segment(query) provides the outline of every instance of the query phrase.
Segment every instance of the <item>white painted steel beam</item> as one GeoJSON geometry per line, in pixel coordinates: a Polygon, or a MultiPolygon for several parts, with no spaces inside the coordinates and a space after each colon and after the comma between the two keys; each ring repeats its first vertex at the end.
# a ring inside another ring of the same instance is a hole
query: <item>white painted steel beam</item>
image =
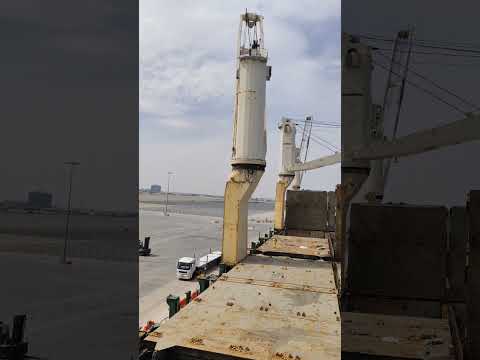
{"type": "Polygon", "coordinates": [[[294,165],[289,168],[290,171],[303,171],[316,169],[327,166],[333,165],[341,162],[341,152],[336,152],[335,154],[327,156],[317,159],[302,163],[298,163],[294,165]]]}
{"type": "Polygon", "coordinates": [[[444,147],[473,141],[480,140],[480,116],[476,115],[472,115],[460,120],[438,127],[431,129],[423,130],[389,141],[376,143],[359,150],[353,151],[352,158],[356,160],[369,160],[408,156],[426,152],[444,147]]]}

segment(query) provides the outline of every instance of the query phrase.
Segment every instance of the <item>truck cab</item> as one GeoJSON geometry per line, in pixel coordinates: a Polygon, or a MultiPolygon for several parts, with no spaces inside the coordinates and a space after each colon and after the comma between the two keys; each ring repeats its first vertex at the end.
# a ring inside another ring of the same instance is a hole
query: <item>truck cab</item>
{"type": "Polygon", "coordinates": [[[178,280],[179,279],[184,279],[191,280],[196,270],[196,262],[195,258],[189,257],[181,257],[177,262],[177,268],[176,272],[178,280]]]}

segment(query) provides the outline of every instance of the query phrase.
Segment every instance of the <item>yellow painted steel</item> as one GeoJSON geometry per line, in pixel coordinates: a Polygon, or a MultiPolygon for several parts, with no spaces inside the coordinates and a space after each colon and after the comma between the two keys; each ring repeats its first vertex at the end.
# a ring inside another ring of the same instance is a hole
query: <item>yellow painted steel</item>
{"type": "Polygon", "coordinates": [[[222,262],[229,266],[233,266],[243,259],[247,255],[248,233],[248,201],[256,188],[264,172],[263,170],[241,169],[234,169],[230,175],[226,185],[224,201],[224,215],[223,230],[222,253],[222,262]]]}
{"type": "Polygon", "coordinates": [[[349,211],[351,201],[358,192],[369,175],[366,173],[358,173],[344,172],[342,175],[342,183],[336,186],[336,220],[335,243],[335,258],[342,263],[342,271],[341,278],[343,282],[345,278],[345,271],[348,264],[348,253],[346,237],[347,216],[349,211]]]}
{"type": "Polygon", "coordinates": [[[284,222],[285,216],[284,218],[285,210],[285,195],[288,187],[292,181],[294,177],[287,177],[285,176],[280,178],[276,185],[275,211],[274,216],[274,230],[283,230],[285,225],[284,222]]]}

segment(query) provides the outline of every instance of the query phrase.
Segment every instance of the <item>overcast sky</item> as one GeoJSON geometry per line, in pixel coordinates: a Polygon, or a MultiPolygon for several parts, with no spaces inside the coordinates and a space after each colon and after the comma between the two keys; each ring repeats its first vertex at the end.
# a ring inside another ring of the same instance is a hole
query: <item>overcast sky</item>
{"type": "MultiPolygon", "coordinates": [[[[298,1],[169,1],[141,0],[140,5],[140,135],[139,183],[142,188],[155,183],[166,185],[167,171],[174,172],[173,191],[222,195],[230,168],[234,92],[236,39],[240,14],[247,8],[264,16],[265,45],[269,53],[269,63],[272,67],[272,78],[267,84],[267,103],[266,108],[268,143],[266,172],[254,196],[273,197],[279,164],[279,131],[276,126],[282,115],[297,118],[313,115],[314,120],[340,123],[340,0],[318,1],[314,0],[298,1]]],[[[309,172],[305,177],[303,185],[309,189],[333,190],[340,181],[340,165],[309,172]]],[[[340,147],[340,129],[316,129],[315,134],[340,147]]],[[[331,154],[328,150],[314,143],[311,147],[310,158],[331,154]]]]}

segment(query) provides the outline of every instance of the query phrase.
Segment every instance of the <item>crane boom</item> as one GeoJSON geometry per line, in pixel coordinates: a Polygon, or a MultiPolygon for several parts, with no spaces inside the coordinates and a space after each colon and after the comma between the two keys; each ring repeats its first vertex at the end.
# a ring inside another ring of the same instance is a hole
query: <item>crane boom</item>
{"type": "Polygon", "coordinates": [[[408,156],[426,152],[444,147],[477,140],[480,140],[480,115],[472,115],[463,119],[444,125],[434,128],[423,130],[388,141],[382,142],[375,142],[364,148],[352,151],[352,159],[357,160],[369,160],[408,156]]]}
{"type": "Polygon", "coordinates": [[[289,168],[290,171],[302,171],[311,170],[323,167],[332,165],[341,162],[341,152],[336,152],[335,154],[323,157],[306,162],[302,163],[297,163],[290,167],[289,168]]]}
{"type": "MultiPolygon", "coordinates": [[[[370,160],[409,156],[426,152],[448,146],[480,140],[480,115],[472,115],[463,119],[444,125],[434,128],[419,131],[390,141],[376,142],[364,148],[352,152],[351,158],[355,160],[370,160]]],[[[312,170],[342,162],[341,161],[341,152],[302,163],[296,163],[288,168],[288,171],[303,171],[312,170]]]]}
{"type": "MultiPolygon", "coordinates": [[[[352,152],[351,158],[355,160],[370,160],[409,156],[426,152],[448,146],[480,140],[480,115],[472,115],[463,119],[444,125],[438,127],[420,131],[388,141],[380,142],[376,142],[364,148],[352,152]]],[[[341,152],[302,163],[296,163],[288,168],[289,171],[306,171],[332,165],[341,162],[341,152]]]]}

